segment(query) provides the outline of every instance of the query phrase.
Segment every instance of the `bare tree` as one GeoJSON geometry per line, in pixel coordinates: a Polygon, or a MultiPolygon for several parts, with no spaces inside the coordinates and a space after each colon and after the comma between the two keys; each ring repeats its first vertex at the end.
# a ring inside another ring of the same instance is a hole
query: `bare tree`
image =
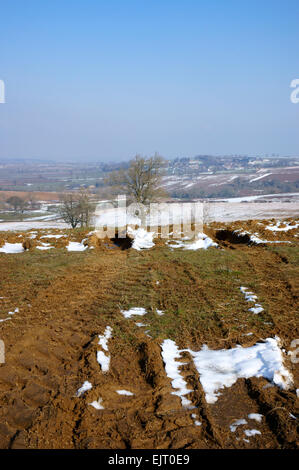
{"type": "Polygon", "coordinates": [[[80,221],[80,213],[79,209],[78,198],[76,194],[62,194],[60,197],[60,202],[61,204],[59,208],[59,213],[63,220],[68,224],[74,229],[79,225],[80,221]]]}
{"type": "Polygon", "coordinates": [[[78,195],[78,206],[80,217],[80,223],[81,227],[88,227],[90,222],[91,217],[93,208],[93,206],[91,202],[91,197],[88,191],[89,190],[85,190],[81,189],[78,195]]]}
{"type": "Polygon", "coordinates": [[[156,154],[152,157],[148,158],[144,158],[137,154],[131,162],[128,169],[113,172],[107,180],[108,184],[112,185],[117,191],[127,195],[131,198],[134,203],[146,205],[159,199],[166,196],[166,192],[161,188],[164,164],[163,158],[156,154]]]}
{"type": "Polygon", "coordinates": [[[60,215],[64,221],[68,224],[70,224],[72,228],[76,228],[78,226],[84,227],[88,227],[90,221],[92,210],[92,205],[90,201],[90,195],[86,190],[82,190],[78,193],[61,194],[60,199],[61,204],[59,210],[60,215]]]}
{"type": "Polygon", "coordinates": [[[28,203],[30,207],[31,210],[35,210],[40,208],[40,204],[36,199],[36,195],[35,197],[34,193],[30,192],[29,194],[28,192],[28,203]]]}

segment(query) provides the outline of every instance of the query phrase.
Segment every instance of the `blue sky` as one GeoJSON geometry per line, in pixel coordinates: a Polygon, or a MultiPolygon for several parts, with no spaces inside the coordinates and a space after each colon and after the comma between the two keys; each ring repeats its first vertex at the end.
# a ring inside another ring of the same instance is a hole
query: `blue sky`
{"type": "Polygon", "coordinates": [[[138,153],[149,155],[156,151],[166,157],[191,156],[198,154],[299,154],[299,106],[290,102],[290,82],[299,76],[299,0],[237,0],[183,0],[120,1],[82,0],[16,0],[1,2],[0,55],[0,79],[4,80],[6,88],[6,104],[0,104],[0,157],[16,158],[25,157],[61,160],[106,161],[127,159],[138,153]]]}

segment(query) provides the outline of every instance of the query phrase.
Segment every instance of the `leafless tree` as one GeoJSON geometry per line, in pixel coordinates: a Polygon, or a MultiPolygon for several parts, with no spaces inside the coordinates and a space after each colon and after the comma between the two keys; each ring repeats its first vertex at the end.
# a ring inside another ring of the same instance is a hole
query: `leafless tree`
{"type": "Polygon", "coordinates": [[[77,227],[80,222],[80,216],[78,204],[78,199],[76,195],[77,194],[62,194],[60,197],[60,202],[59,213],[63,220],[73,228],[73,229],[77,227]]]}
{"type": "Polygon", "coordinates": [[[36,199],[36,195],[35,197],[34,193],[30,192],[29,194],[28,192],[28,205],[29,205],[31,210],[35,210],[40,208],[40,204],[36,199]]]}
{"type": "Polygon", "coordinates": [[[79,193],[74,193],[62,194],[60,197],[60,204],[59,213],[63,220],[73,228],[75,228],[78,226],[84,227],[88,227],[92,211],[92,205],[90,201],[90,196],[88,192],[82,189],[79,193]]]}
{"type": "Polygon", "coordinates": [[[144,158],[137,154],[131,162],[128,169],[124,170],[120,170],[111,174],[107,181],[117,192],[128,195],[132,202],[145,205],[158,200],[162,197],[166,197],[166,192],[161,188],[164,164],[163,158],[156,154],[152,157],[148,158],[144,158]]]}
{"type": "Polygon", "coordinates": [[[93,206],[91,202],[91,197],[89,191],[81,189],[78,195],[78,205],[80,217],[80,223],[81,227],[88,227],[89,225],[93,209],[93,206]]]}

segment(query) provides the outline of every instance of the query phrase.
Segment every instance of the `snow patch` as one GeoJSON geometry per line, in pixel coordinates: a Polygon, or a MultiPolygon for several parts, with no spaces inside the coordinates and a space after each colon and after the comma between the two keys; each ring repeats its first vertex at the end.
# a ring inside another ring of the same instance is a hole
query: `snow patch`
{"type": "Polygon", "coordinates": [[[148,232],[144,229],[143,228],[139,228],[136,230],[131,229],[133,228],[128,227],[128,234],[130,234],[134,239],[132,246],[132,248],[137,249],[135,250],[147,249],[151,248],[155,245],[153,241],[153,239],[155,232],[148,232]]]}
{"type": "Polygon", "coordinates": [[[108,340],[111,338],[112,334],[112,328],[108,325],[105,330],[104,335],[98,335],[99,339],[99,340],[98,344],[105,350],[103,351],[97,351],[97,360],[101,367],[102,372],[104,372],[104,373],[108,371],[110,366],[110,356],[105,354],[104,351],[108,352],[108,340]]]}
{"type": "Polygon", "coordinates": [[[248,235],[252,243],[257,244],[278,243],[276,244],[283,243],[292,243],[289,241],[280,241],[282,240],[276,241],[278,240],[274,241],[264,240],[260,238],[259,238],[258,234],[251,234],[250,232],[246,231],[241,232],[240,230],[235,230],[234,233],[236,233],[240,235],[248,235]]]}
{"type": "Polygon", "coordinates": [[[254,314],[258,314],[262,312],[263,311],[265,310],[258,304],[256,304],[256,306],[249,309],[249,311],[253,312],[254,314]]]}
{"type": "Polygon", "coordinates": [[[261,432],[255,429],[250,429],[252,430],[245,430],[244,432],[246,436],[250,437],[256,435],[261,435],[261,432]]]}
{"type": "Polygon", "coordinates": [[[83,384],[78,390],[76,394],[77,397],[79,397],[84,393],[92,388],[92,385],[89,381],[85,381],[83,384]]]}
{"type": "Polygon", "coordinates": [[[202,425],[201,421],[197,420],[196,418],[197,418],[196,414],[193,413],[191,416],[193,419],[194,423],[196,426],[200,426],[202,425]]]}
{"type": "Polygon", "coordinates": [[[295,225],[285,224],[285,226],[283,227],[279,226],[281,225],[281,222],[279,222],[275,225],[273,224],[265,227],[266,230],[277,232],[280,231],[286,231],[284,232],[295,229],[299,227],[299,223],[295,223],[295,225]]]}
{"type": "Polygon", "coordinates": [[[4,246],[3,246],[0,248],[0,252],[10,254],[12,254],[24,252],[24,247],[23,249],[22,243],[11,243],[5,242],[4,246]]]}
{"type": "Polygon", "coordinates": [[[110,356],[106,356],[104,352],[102,351],[97,351],[97,360],[101,367],[102,371],[102,372],[106,372],[109,370],[110,362],[110,356]]]}
{"type": "Polygon", "coordinates": [[[163,316],[165,312],[164,312],[161,310],[156,309],[156,312],[158,316],[163,316]]]}
{"type": "Polygon", "coordinates": [[[17,309],[16,307],[14,311],[9,311],[8,314],[10,315],[14,315],[15,313],[19,313],[19,309],[17,306],[17,309]]]}
{"type": "Polygon", "coordinates": [[[131,316],[137,315],[142,316],[146,314],[146,309],[137,307],[135,307],[126,311],[122,310],[121,311],[125,318],[131,318],[131,316]]]}
{"type": "Polygon", "coordinates": [[[118,390],[116,391],[119,395],[132,396],[135,394],[131,392],[126,390],[118,390]]]}
{"type": "Polygon", "coordinates": [[[264,174],[260,176],[250,180],[249,182],[252,183],[250,182],[254,182],[264,178],[271,175],[273,173],[267,173],[265,174],[264,174]]]}
{"type": "Polygon", "coordinates": [[[230,428],[231,432],[235,432],[238,426],[248,424],[246,420],[244,419],[237,419],[239,420],[235,420],[230,426],[230,428]]]}
{"type": "Polygon", "coordinates": [[[252,420],[256,420],[257,422],[261,422],[263,417],[263,415],[258,413],[250,413],[249,415],[248,413],[248,418],[252,420]]]}
{"type": "Polygon", "coordinates": [[[83,251],[87,249],[88,247],[89,246],[84,246],[83,241],[79,243],[80,242],[72,242],[70,241],[66,248],[69,251],[83,251]]]}
{"type": "Polygon", "coordinates": [[[207,249],[212,246],[217,247],[218,245],[217,243],[213,242],[213,240],[209,237],[203,233],[199,233],[198,236],[198,240],[191,244],[186,244],[184,249],[189,250],[207,249]]]}
{"type": "Polygon", "coordinates": [[[67,236],[66,234],[55,235],[53,234],[49,234],[47,235],[41,236],[40,239],[47,238],[54,238],[59,239],[59,238],[67,236]]]}
{"type": "Polygon", "coordinates": [[[109,326],[107,326],[105,330],[104,335],[98,335],[99,339],[99,340],[98,344],[102,346],[102,348],[106,351],[108,351],[108,344],[107,344],[109,339],[111,338],[112,334],[112,328],[109,326]]]}
{"type": "Polygon", "coordinates": [[[167,375],[172,381],[172,387],[178,390],[171,393],[178,396],[181,398],[181,402],[183,406],[190,407],[192,404],[190,400],[184,396],[192,391],[192,390],[187,389],[187,383],[181,375],[179,371],[179,367],[185,363],[177,361],[175,360],[181,358],[181,352],[174,341],[168,339],[163,341],[162,346],[162,356],[165,366],[165,370],[167,375]]]}
{"type": "Polygon", "coordinates": [[[278,386],[283,389],[287,389],[292,386],[293,380],[292,376],[288,370],[283,366],[283,358],[281,350],[279,346],[280,341],[278,337],[273,338],[268,338],[262,343],[258,343],[251,347],[245,348],[238,346],[234,348],[226,350],[210,350],[205,344],[201,351],[195,352],[191,350],[187,350],[193,357],[194,363],[199,374],[201,383],[206,395],[206,401],[209,403],[215,403],[219,395],[219,390],[225,387],[231,387],[239,378],[260,377],[264,377],[278,386]]]}
{"type": "Polygon", "coordinates": [[[197,237],[198,239],[192,243],[184,243],[183,241],[177,240],[172,240],[167,243],[171,248],[182,248],[186,250],[190,250],[207,249],[212,246],[216,247],[219,245],[215,242],[209,237],[203,233],[198,233],[197,237]]]}
{"type": "MultiPolygon", "coordinates": [[[[245,298],[248,302],[255,302],[258,297],[252,292],[248,292],[248,288],[243,286],[241,286],[240,289],[243,294],[244,294],[245,298]]],[[[255,303],[254,307],[247,309],[250,311],[255,314],[258,314],[265,310],[263,308],[260,304],[256,303],[255,303]]]]}
{"type": "Polygon", "coordinates": [[[103,409],[104,409],[104,408],[101,403],[102,403],[102,398],[100,398],[96,401],[92,401],[94,402],[89,403],[89,405],[94,407],[94,408],[98,410],[103,409]]]}

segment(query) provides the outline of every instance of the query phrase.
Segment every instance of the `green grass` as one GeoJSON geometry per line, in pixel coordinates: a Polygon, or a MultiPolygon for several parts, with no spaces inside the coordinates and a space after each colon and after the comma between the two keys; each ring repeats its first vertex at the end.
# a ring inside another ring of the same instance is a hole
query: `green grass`
{"type": "MultiPolygon", "coordinates": [[[[48,287],[52,281],[64,275],[66,269],[71,268],[76,269],[77,265],[83,266],[83,264],[88,262],[88,257],[93,255],[93,253],[77,252],[76,253],[68,252],[63,248],[44,252],[36,250],[15,254],[4,254],[0,253],[0,296],[8,297],[12,297],[15,304],[19,306],[34,294],[37,289],[48,287]]],[[[0,314],[5,313],[7,309],[0,304],[0,314]]]]}
{"type": "MultiPolygon", "coordinates": [[[[288,296],[288,291],[269,290],[273,280],[283,287],[298,278],[298,268],[299,252],[295,246],[271,246],[230,250],[210,249],[206,250],[188,251],[178,249],[171,251],[167,246],[141,252],[129,250],[121,271],[117,272],[110,285],[101,293],[101,280],[99,279],[99,295],[101,299],[95,313],[113,327],[114,335],[119,341],[120,346],[128,343],[135,347],[140,339],[140,332],[148,329],[151,336],[159,342],[167,337],[177,341],[179,345],[199,347],[204,343],[216,343],[217,347],[223,347],[240,342],[246,333],[253,331],[259,337],[273,336],[273,322],[284,318],[284,305],[287,300],[291,306],[292,295],[288,296]],[[256,316],[247,310],[253,305],[247,302],[240,290],[241,285],[251,288],[258,296],[258,300],[265,310],[256,316]],[[128,309],[133,307],[144,307],[148,312],[145,316],[123,319],[120,309],[128,309]],[[141,329],[134,324],[139,321],[149,326],[141,329]],[[163,316],[157,316],[156,309],[165,311],[163,316]]],[[[72,253],[61,248],[45,252],[31,251],[16,255],[0,255],[0,267],[2,275],[0,281],[0,292],[5,292],[6,285],[10,282],[24,286],[29,292],[41,286],[46,288],[52,280],[65,274],[68,269],[81,270],[84,284],[84,263],[87,267],[89,262],[98,260],[100,266],[102,256],[109,257],[108,253],[104,254],[96,250],[72,253]],[[2,268],[1,261],[6,260],[2,268]]],[[[76,229],[73,234],[80,233],[81,229],[76,229]]],[[[26,291],[21,296],[26,297],[26,291]]]]}
{"type": "MultiPolygon", "coordinates": [[[[0,212],[0,220],[3,221],[11,222],[16,221],[21,221],[25,220],[29,218],[44,216],[51,215],[51,213],[47,214],[38,212],[27,212],[23,214],[12,212],[0,212]]],[[[1,230],[1,226],[0,224],[0,228],[1,230]]]]}

